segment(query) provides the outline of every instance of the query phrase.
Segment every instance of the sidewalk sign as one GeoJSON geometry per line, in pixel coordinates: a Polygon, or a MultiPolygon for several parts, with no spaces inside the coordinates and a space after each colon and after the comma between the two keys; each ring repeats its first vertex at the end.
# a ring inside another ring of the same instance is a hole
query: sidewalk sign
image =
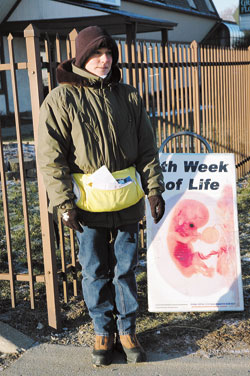
{"type": "Polygon", "coordinates": [[[149,204],[147,202],[147,262],[149,311],[154,312],[216,311],[239,311],[244,309],[242,285],[237,210],[235,161],[233,154],[205,153],[196,154],[186,153],[174,154],[160,153],[160,161],[163,171],[166,191],[162,194],[166,204],[164,217],[158,224],[154,225],[150,212],[149,204]]]}

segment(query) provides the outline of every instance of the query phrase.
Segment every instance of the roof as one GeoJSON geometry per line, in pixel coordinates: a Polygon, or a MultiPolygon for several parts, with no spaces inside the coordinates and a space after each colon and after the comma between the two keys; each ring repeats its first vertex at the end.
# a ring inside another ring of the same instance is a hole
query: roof
{"type": "Polygon", "coordinates": [[[228,22],[223,21],[221,24],[225,26],[228,30],[229,32],[230,38],[241,39],[239,38],[244,38],[245,35],[243,31],[242,32],[238,24],[234,23],[228,22]]]}
{"type": "MultiPolygon", "coordinates": [[[[126,23],[137,22],[137,32],[153,31],[160,30],[164,28],[170,30],[171,30],[178,24],[176,23],[161,19],[157,19],[137,14],[118,9],[104,7],[103,5],[90,3],[85,2],[81,4],[75,1],[65,0],[55,0],[61,2],[68,3],[81,6],[87,8],[96,10],[107,13],[111,15],[116,16],[117,20],[121,20],[126,23]],[[138,30],[138,28],[141,29],[142,30],[138,30]]],[[[123,26],[120,22],[119,24],[119,28],[118,32],[121,34],[121,30],[123,26]]],[[[89,24],[93,24],[93,21],[90,21],[89,24]]],[[[101,21],[102,16],[99,20],[101,21]]]]}
{"type": "Polygon", "coordinates": [[[243,31],[241,31],[239,25],[233,22],[227,21],[225,21],[221,20],[223,21],[217,23],[210,31],[202,42],[204,44],[227,46],[233,47],[239,41],[244,39],[245,35],[243,31]]]}
{"type": "Polygon", "coordinates": [[[219,15],[214,4],[212,0],[195,0],[191,1],[187,0],[127,0],[127,1],[155,7],[159,7],[173,11],[178,12],[201,16],[202,17],[213,18],[220,19],[219,15]],[[207,3],[209,3],[211,8],[213,12],[210,11],[207,3]],[[190,4],[194,3],[195,7],[190,4]]]}
{"type": "MultiPolygon", "coordinates": [[[[126,34],[127,26],[132,24],[136,24],[136,31],[140,33],[164,30],[173,30],[177,23],[161,19],[149,17],[109,7],[108,8],[98,4],[84,2],[83,4],[76,1],[64,0],[54,0],[61,2],[79,6],[80,7],[92,9],[104,13],[103,16],[82,17],[76,18],[67,18],[43,20],[32,20],[32,24],[36,26],[40,30],[49,33],[54,33],[56,32],[67,35],[73,28],[80,30],[85,27],[90,25],[97,24],[100,26],[105,27],[108,32],[114,35],[119,34],[126,34]]],[[[25,21],[5,22],[0,25],[0,31],[16,33],[21,32],[29,25],[31,21],[25,21]]]]}

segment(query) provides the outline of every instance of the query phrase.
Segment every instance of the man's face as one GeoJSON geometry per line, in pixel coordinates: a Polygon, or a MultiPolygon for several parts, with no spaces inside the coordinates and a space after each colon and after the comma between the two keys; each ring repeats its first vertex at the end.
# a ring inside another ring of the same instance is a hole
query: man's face
{"type": "Polygon", "coordinates": [[[85,69],[89,72],[97,76],[103,76],[108,74],[111,68],[112,62],[112,54],[111,50],[105,47],[106,48],[100,48],[93,53],[87,61],[85,65],[85,69]]]}

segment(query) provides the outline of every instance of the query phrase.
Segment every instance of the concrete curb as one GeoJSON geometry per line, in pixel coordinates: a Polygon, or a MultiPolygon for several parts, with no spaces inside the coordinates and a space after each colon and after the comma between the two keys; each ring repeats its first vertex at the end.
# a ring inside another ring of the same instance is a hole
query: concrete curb
{"type": "Polygon", "coordinates": [[[16,353],[20,351],[21,350],[26,350],[30,348],[34,343],[35,341],[30,338],[7,324],[0,322],[0,352],[5,353],[16,353]]]}
{"type": "Polygon", "coordinates": [[[148,353],[148,362],[136,364],[127,364],[120,353],[115,353],[114,360],[110,366],[94,368],[91,361],[92,348],[80,347],[69,345],[38,344],[37,346],[32,346],[29,350],[25,351],[23,355],[0,374],[4,376],[49,376],[53,375],[68,376],[133,376],[213,376],[233,376],[237,375],[242,376],[249,376],[250,367],[249,362],[249,357],[226,356],[228,357],[206,359],[191,355],[183,356],[177,354],[173,356],[166,353],[148,353]]]}

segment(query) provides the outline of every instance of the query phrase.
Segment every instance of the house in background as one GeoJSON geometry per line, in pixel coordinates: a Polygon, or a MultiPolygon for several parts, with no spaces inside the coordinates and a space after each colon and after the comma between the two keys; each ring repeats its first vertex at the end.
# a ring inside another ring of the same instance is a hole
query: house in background
{"type": "Polygon", "coordinates": [[[22,33],[26,26],[31,22],[41,30],[48,32],[52,32],[67,33],[74,28],[81,29],[89,25],[96,24],[101,25],[107,29],[112,35],[125,35],[128,37],[143,39],[161,39],[162,31],[170,42],[188,43],[194,40],[200,42],[211,29],[220,19],[212,0],[86,0],[1,0],[0,7],[0,33],[5,34],[11,32],[15,32],[22,33]]]}
{"type": "MultiPolygon", "coordinates": [[[[150,0],[134,0],[130,1],[122,1],[121,8],[124,11],[139,13],[144,16],[149,15],[160,20],[164,19],[177,24],[173,29],[168,32],[168,41],[172,43],[189,43],[195,40],[199,43],[207,34],[216,23],[219,22],[220,18],[214,5],[212,0],[160,0],[156,1],[150,0]]],[[[138,33],[137,38],[142,39],[152,39],[159,40],[160,38],[159,33],[149,33],[146,35],[142,35],[138,33]]]]}
{"type": "MultiPolygon", "coordinates": [[[[43,33],[53,37],[57,33],[61,36],[66,38],[67,34],[75,28],[79,30],[90,25],[97,24],[106,28],[109,33],[115,37],[125,39],[129,42],[137,39],[177,43],[189,43],[196,40],[199,44],[220,21],[220,19],[212,0],[87,0],[1,0],[0,5],[0,64],[9,63],[8,42],[7,37],[10,32],[14,37],[15,61],[27,61],[25,41],[23,34],[24,29],[31,23],[43,33]]],[[[13,112],[13,102],[10,83],[11,79],[9,72],[0,71],[0,115],[13,112]]],[[[19,93],[19,102],[20,112],[30,111],[29,86],[27,72],[17,71],[17,81],[19,93]]],[[[63,58],[66,57],[66,49],[63,53],[63,58]]]]}

